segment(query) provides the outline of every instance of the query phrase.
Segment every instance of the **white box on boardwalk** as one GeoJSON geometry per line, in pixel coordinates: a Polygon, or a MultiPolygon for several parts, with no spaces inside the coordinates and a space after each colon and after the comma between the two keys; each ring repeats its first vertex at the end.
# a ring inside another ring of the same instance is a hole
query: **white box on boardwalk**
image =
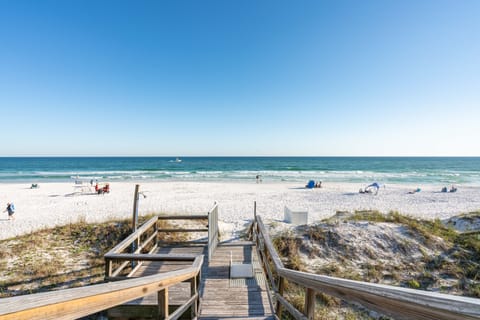
{"type": "Polygon", "coordinates": [[[253,265],[251,264],[231,264],[230,269],[230,278],[234,279],[237,278],[252,278],[253,276],[253,265]]]}
{"type": "Polygon", "coordinates": [[[284,221],[295,225],[303,225],[308,224],[308,211],[294,211],[290,210],[287,206],[285,206],[284,211],[284,221]]]}

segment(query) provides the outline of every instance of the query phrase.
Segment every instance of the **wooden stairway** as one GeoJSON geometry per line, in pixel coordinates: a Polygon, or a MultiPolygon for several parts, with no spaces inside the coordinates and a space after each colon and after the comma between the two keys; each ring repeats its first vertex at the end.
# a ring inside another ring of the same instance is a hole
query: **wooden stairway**
{"type": "Polygon", "coordinates": [[[201,291],[200,315],[199,319],[275,319],[273,311],[268,295],[265,277],[254,246],[251,242],[231,242],[233,243],[219,244],[212,258],[208,263],[208,267],[203,275],[201,291]],[[234,263],[240,263],[253,264],[254,278],[248,278],[230,279],[230,262],[231,256],[234,263]]]}

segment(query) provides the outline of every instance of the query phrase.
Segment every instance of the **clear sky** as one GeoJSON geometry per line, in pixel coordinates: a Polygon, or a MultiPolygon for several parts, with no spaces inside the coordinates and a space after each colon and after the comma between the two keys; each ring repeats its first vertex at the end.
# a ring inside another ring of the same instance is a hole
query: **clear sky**
{"type": "Polygon", "coordinates": [[[2,122],[0,156],[27,155],[160,155],[177,156],[210,155],[343,155],[480,156],[480,1],[443,0],[401,1],[264,1],[260,0],[176,1],[43,1],[0,0],[0,118],[2,122]]]}

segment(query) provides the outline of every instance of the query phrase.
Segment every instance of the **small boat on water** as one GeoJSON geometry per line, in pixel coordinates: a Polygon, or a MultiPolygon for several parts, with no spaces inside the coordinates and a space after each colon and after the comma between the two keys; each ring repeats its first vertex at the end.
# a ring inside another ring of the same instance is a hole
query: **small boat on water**
{"type": "Polygon", "coordinates": [[[179,163],[183,161],[177,157],[175,161],[175,162],[179,163]]]}

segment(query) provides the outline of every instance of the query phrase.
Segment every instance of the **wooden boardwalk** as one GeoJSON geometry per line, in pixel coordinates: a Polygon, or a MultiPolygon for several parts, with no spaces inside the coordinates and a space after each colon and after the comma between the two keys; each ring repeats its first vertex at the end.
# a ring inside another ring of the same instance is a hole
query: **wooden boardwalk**
{"type": "MultiPolygon", "coordinates": [[[[218,204],[208,213],[208,245],[196,243],[188,245],[168,247],[164,241],[158,241],[159,232],[198,232],[198,229],[186,230],[160,230],[157,222],[171,217],[152,217],[134,232],[105,254],[105,279],[110,282],[78,288],[74,288],[15,297],[3,298],[0,304],[0,320],[47,320],[80,318],[107,310],[109,319],[124,320],[139,319],[201,319],[205,320],[234,319],[275,319],[269,297],[275,296],[275,309],[278,315],[286,311],[296,320],[313,319],[318,292],[362,305],[381,314],[401,319],[446,320],[480,319],[480,299],[350,280],[296,271],[285,268],[272,243],[261,217],[256,215],[250,231],[255,242],[240,242],[218,243],[218,204]],[[285,290],[287,281],[305,288],[304,311],[300,312],[285,297],[289,294],[285,290]],[[249,274],[249,278],[232,279],[230,265],[246,264],[250,266],[234,266],[240,273],[249,274]],[[263,271],[267,272],[269,286],[268,290],[263,271]],[[261,268],[257,254],[261,254],[261,268]]],[[[206,219],[206,216],[182,217],[176,219],[206,219]]]]}
{"type": "Polygon", "coordinates": [[[213,257],[203,277],[201,290],[200,319],[250,318],[265,319],[265,318],[274,319],[272,310],[267,291],[265,276],[254,247],[251,242],[234,242],[226,244],[220,244],[217,248],[213,257]],[[253,263],[254,271],[254,278],[230,279],[230,258],[232,253],[233,263],[253,263]]]}
{"type": "MultiPolygon", "coordinates": [[[[157,313],[158,305],[158,294],[152,294],[142,298],[134,300],[122,305],[108,310],[109,317],[118,319],[141,318],[155,318],[157,313]]],[[[145,261],[142,265],[132,276],[132,278],[147,276],[165,272],[179,270],[190,266],[192,262],[186,261],[145,261]]],[[[170,313],[189,299],[191,290],[191,285],[188,281],[169,287],[168,304],[174,307],[170,311],[170,313]]],[[[187,245],[183,245],[162,247],[158,247],[154,253],[163,254],[182,254],[207,255],[207,247],[203,244],[191,244],[187,245]]],[[[202,267],[202,274],[207,269],[207,262],[202,267]]]]}
{"type": "MultiPolygon", "coordinates": [[[[268,295],[265,277],[254,246],[252,242],[243,241],[219,244],[211,261],[205,260],[202,269],[202,277],[200,287],[200,319],[208,320],[219,319],[275,319],[271,304],[268,295]],[[253,264],[254,278],[230,279],[230,266],[231,256],[233,263],[242,263],[253,264]]],[[[135,300],[121,306],[110,309],[109,314],[112,318],[145,317],[154,317],[157,311],[158,299],[156,293],[143,298],[135,300]]],[[[139,268],[133,277],[140,277],[184,268],[192,264],[187,261],[147,261],[139,268]]],[[[168,299],[169,305],[173,306],[171,311],[189,299],[191,290],[191,283],[185,282],[170,287],[168,299]]],[[[156,252],[160,254],[207,254],[207,247],[203,245],[188,245],[183,246],[159,247],[156,252]]]]}

